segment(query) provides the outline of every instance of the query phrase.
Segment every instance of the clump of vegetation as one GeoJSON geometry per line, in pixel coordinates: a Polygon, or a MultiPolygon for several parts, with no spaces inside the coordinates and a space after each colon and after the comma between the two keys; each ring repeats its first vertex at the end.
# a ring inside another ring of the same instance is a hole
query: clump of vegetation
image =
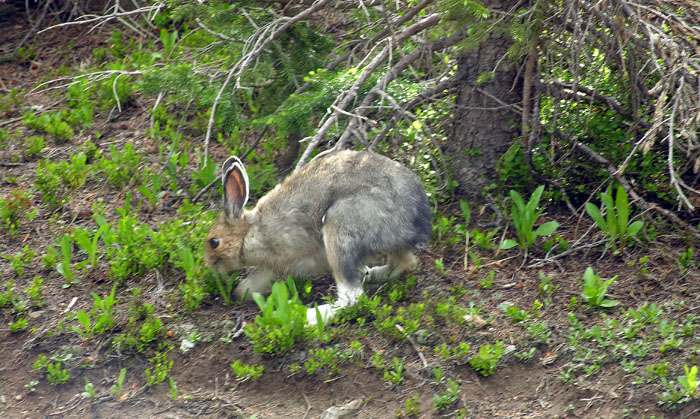
{"type": "Polygon", "coordinates": [[[266,299],[258,293],[253,294],[253,299],[261,310],[261,314],[255,317],[255,322],[248,325],[245,330],[246,335],[251,339],[255,351],[263,353],[278,353],[286,351],[296,342],[302,342],[310,338],[310,329],[307,329],[307,308],[300,300],[293,280],[289,277],[286,282],[274,283],[270,294],[266,299]]]}

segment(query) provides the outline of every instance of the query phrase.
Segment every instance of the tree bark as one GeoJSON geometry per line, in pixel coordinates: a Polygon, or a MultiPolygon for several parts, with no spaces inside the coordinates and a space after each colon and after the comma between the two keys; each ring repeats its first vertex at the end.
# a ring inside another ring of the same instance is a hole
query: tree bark
{"type": "MultiPolygon", "coordinates": [[[[496,167],[499,160],[519,133],[517,124],[520,117],[516,107],[522,103],[522,84],[518,77],[517,68],[504,56],[512,42],[506,35],[492,34],[479,48],[465,54],[458,59],[458,70],[457,77],[458,91],[455,101],[454,119],[450,136],[445,148],[446,155],[450,157],[454,178],[459,182],[458,193],[472,200],[482,201],[481,191],[497,178],[496,167]],[[476,83],[480,73],[495,71],[495,77],[486,83],[476,83]]],[[[503,11],[511,8],[513,1],[500,2],[491,1],[500,4],[503,11]]],[[[489,8],[495,8],[495,4],[488,4],[489,8]]]]}

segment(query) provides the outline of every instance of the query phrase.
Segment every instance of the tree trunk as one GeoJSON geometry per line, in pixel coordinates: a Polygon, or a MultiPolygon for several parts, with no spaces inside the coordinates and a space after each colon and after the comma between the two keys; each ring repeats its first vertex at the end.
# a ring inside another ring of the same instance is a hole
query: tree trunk
{"type": "MultiPolygon", "coordinates": [[[[445,153],[450,157],[455,179],[459,182],[458,192],[471,200],[482,200],[481,192],[483,188],[496,180],[496,166],[498,161],[519,133],[517,124],[520,118],[512,106],[522,103],[522,83],[518,79],[517,68],[504,55],[512,42],[507,36],[492,34],[479,48],[467,53],[459,58],[457,75],[459,88],[455,101],[454,120],[450,137],[445,148],[445,153]],[[477,79],[481,73],[495,71],[495,76],[492,80],[479,84],[477,79]]],[[[505,11],[512,5],[503,3],[514,3],[516,2],[499,2],[505,11]]]]}

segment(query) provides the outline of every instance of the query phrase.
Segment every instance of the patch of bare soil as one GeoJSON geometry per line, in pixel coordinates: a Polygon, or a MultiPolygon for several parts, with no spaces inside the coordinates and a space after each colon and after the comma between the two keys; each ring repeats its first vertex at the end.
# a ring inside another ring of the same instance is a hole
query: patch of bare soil
{"type": "MultiPolygon", "coordinates": [[[[123,354],[113,348],[110,336],[98,336],[88,341],[60,334],[47,337],[46,332],[57,328],[68,310],[91,309],[90,291],[104,296],[112,286],[105,270],[69,288],[62,288],[64,281],[57,273],[44,270],[38,256],[22,277],[15,280],[16,289],[25,290],[34,274],[44,277],[44,308],[30,312],[32,330],[12,333],[7,326],[13,318],[10,309],[0,310],[0,416],[9,418],[42,417],[169,417],[197,417],[318,418],[331,406],[342,406],[359,399],[359,408],[347,417],[370,418],[396,417],[396,411],[406,411],[406,399],[418,395],[418,417],[443,417],[443,413],[434,409],[433,397],[445,389],[434,385],[432,367],[440,363],[427,344],[392,341],[378,334],[370,325],[339,328],[334,342],[344,343],[359,336],[364,348],[360,358],[341,366],[338,377],[292,372],[290,365],[303,362],[308,348],[301,346],[279,356],[256,355],[243,334],[229,343],[218,340],[240,320],[251,322],[258,311],[253,303],[228,308],[218,299],[209,300],[189,316],[173,316],[170,295],[176,293],[180,277],[149,274],[138,284],[126,284],[117,291],[118,312],[127,313],[132,287],[141,287],[143,298],[152,303],[172,334],[170,360],[175,361],[169,375],[178,385],[178,398],[174,401],[167,383],[146,388],[143,373],[149,361],[140,355],[123,354]],[[67,383],[53,387],[31,366],[38,356],[58,350],[73,354],[65,363],[73,375],[67,383]],[[404,382],[391,389],[369,360],[378,351],[387,359],[404,359],[404,382]],[[232,376],[229,364],[235,360],[264,365],[263,377],[240,383],[232,376]],[[178,350],[182,338],[195,326],[206,338],[185,354],[178,350]],[[121,396],[109,392],[122,368],[128,369],[121,396]],[[96,397],[88,398],[82,396],[86,379],[95,385],[96,397]],[[424,365],[417,352],[424,354],[428,367],[424,365]]],[[[626,307],[685,300],[686,311],[698,311],[700,282],[694,272],[681,274],[675,262],[688,245],[685,240],[662,235],[653,239],[646,248],[634,248],[621,255],[601,254],[601,248],[578,251],[541,267],[527,268],[530,263],[514,253],[482,252],[484,269],[464,268],[464,246],[446,248],[436,245],[422,252],[417,286],[407,296],[405,303],[422,301],[424,290],[433,295],[447,294],[456,286],[469,291],[455,301],[466,307],[473,302],[492,323],[482,328],[452,325],[430,332],[453,342],[466,341],[476,348],[482,343],[500,340],[506,345],[519,345],[524,332],[502,315],[501,303],[508,302],[526,309],[543,297],[538,288],[540,271],[559,287],[552,295],[552,303],[542,308],[540,320],[546,321],[552,334],[546,343],[538,344],[535,356],[528,362],[505,356],[491,376],[482,377],[467,364],[442,364],[449,376],[461,379],[459,399],[451,411],[461,408],[467,417],[486,418],[596,417],[617,419],[628,413],[634,417],[689,417],[698,413],[697,401],[686,403],[677,411],[664,410],[657,404],[660,388],[636,387],[634,374],[625,373],[613,360],[606,362],[598,374],[578,377],[571,383],[560,378],[572,356],[567,350],[568,306],[581,292],[581,274],[590,265],[605,279],[619,275],[608,296],[626,307]],[[490,269],[495,272],[492,287],[485,288],[479,284],[490,269]],[[638,266],[629,263],[649,256],[643,275],[638,266]],[[434,259],[443,258],[445,271],[435,270],[434,259]]],[[[29,90],[41,81],[56,75],[51,71],[62,66],[76,66],[90,57],[92,49],[104,43],[105,33],[87,33],[80,27],[73,26],[40,38],[33,58],[0,61],[0,87],[5,95],[13,88],[29,90]]],[[[13,255],[28,245],[40,255],[56,236],[49,219],[56,217],[74,225],[89,224],[95,200],[102,199],[108,212],[122,204],[124,191],[105,189],[103,183],[94,182],[83,187],[59,213],[39,212],[35,221],[23,225],[15,237],[0,232],[0,254],[13,255]]],[[[140,102],[109,120],[106,115],[95,115],[96,125],[64,145],[49,144],[43,155],[60,161],[98,130],[102,140],[92,138],[102,150],[115,141],[130,141],[150,157],[144,164],[159,167],[155,145],[142,134],[148,122],[147,104],[140,102]]],[[[18,184],[30,186],[38,162],[23,158],[21,142],[12,142],[0,152],[0,196],[7,196],[18,184]]],[[[556,217],[562,224],[559,233],[572,243],[586,229],[576,219],[563,212],[556,217]]],[[[155,212],[141,214],[142,219],[152,223],[173,217],[177,203],[166,199],[155,212]]],[[[28,96],[23,106],[40,106],[44,109],[60,106],[60,97],[47,93],[28,96]]],[[[19,18],[0,33],[0,44],[8,45],[20,40],[23,21],[19,18]]],[[[15,111],[0,116],[0,127],[27,133],[15,111]]],[[[597,311],[578,310],[579,318],[593,325],[602,322],[597,311]]],[[[326,276],[314,288],[320,295],[327,294],[331,281],[326,276]]],[[[4,258],[0,272],[4,278],[15,278],[11,268],[4,258]]],[[[227,153],[215,145],[212,152],[216,159],[227,153]]],[[[123,313],[117,323],[123,328],[127,320],[123,313]]],[[[698,344],[697,334],[687,338],[698,344]]]]}

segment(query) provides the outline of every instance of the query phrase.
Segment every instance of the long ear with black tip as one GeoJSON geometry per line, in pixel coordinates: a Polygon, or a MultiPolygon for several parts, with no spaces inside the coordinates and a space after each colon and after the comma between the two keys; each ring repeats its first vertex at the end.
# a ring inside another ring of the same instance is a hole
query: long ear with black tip
{"type": "Polygon", "coordinates": [[[224,214],[229,221],[234,221],[240,219],[242,209],[248,201],[249,183],[248,176],[242,163],[236,156],[231,156],[222,164],[223,206],[224,214]]]}

